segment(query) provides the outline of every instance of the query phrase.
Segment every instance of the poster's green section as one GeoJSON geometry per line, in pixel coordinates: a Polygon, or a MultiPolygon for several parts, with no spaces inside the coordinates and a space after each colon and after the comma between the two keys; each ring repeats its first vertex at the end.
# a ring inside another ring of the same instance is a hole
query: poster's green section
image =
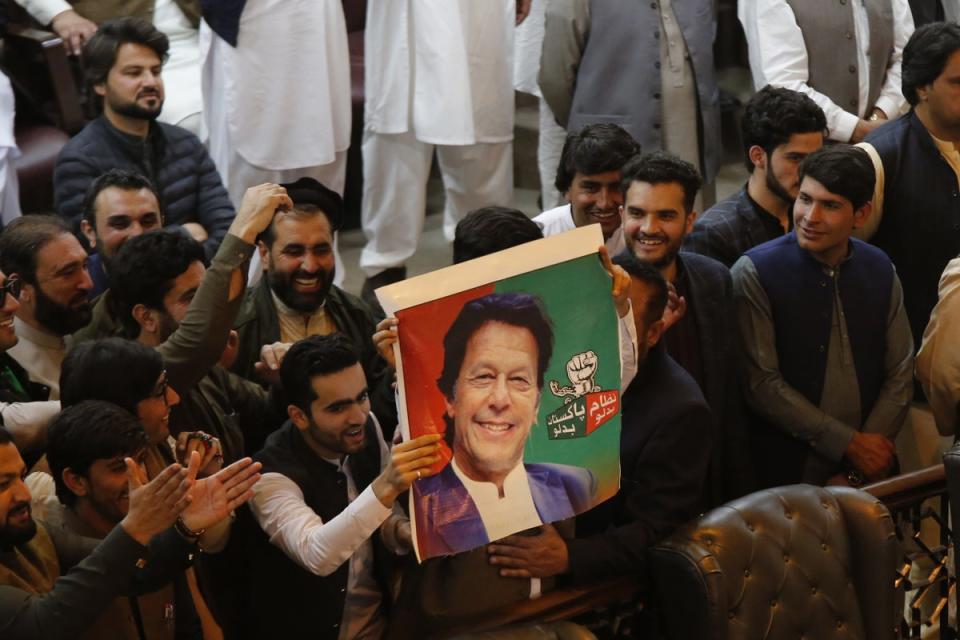
{"type": "MultiPolygon", "coordinates": [[[[616,416],[585,437],[551,440],[547,419],[548,415],[565,406],[565,399],[552,392],[550,382],[554,381],[561,392],[574,386],[567,371],[567,364],[577,356],[592,351],[598,361],[594,384],[602,390],[620,390],[620,360],[617,316],[611,294],[611,279],[602,266],[597,256],[593,254],[501,281],[496,286],[496,292],[520,291],[536,293],[540,296],[553,323],[555,332],[554,351],[545,376],[537,423],[531,430],[524,457],[526,461],[548,462],[591,467],[598,479],[598,495],[608,497],[617,491],[619,482],[620,416],[616,416]]],[[[573,399],[568,390],[566,399],[573,399]]]]}

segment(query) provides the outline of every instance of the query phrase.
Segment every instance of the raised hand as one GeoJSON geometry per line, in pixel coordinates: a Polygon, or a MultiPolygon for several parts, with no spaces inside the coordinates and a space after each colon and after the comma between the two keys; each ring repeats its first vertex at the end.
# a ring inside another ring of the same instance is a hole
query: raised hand
{"type": "Polygon", "coordinates": [[[593,350],[574,355],[568,362],[566,366],[567,375],[579,395],[593,391],[594,385],[594,379],[598,366],[598,358],[593,350]]]}
{"type": "Polygon", "coordinates": [[[250,244],[254,243],[258,234],[267,228],[278,210],[289,210],[293,208],[293,203],[287,194],[286,189],[277,184],[267,183],[248,188],[244,195],[241,204],[228,232],[250,244]]]}
{"type": "Polygon", "coordinates": [[[371,485],[376,496],[384,506],[391,507],[399,495],[408,490],[414,481],[434,473],[430,467],[440,460],[440,434],[427,434],[393,447],[388,464],[371,485]]]}
{"type": "Polygon", "coordinates": [[[129,506],[127,514],[120,523],[129,535],[142,545],[147,545],[153,536],[170,527],[191,501],[189,493],[199,462],[199,455],[195,454],[191,457],[189,469],[177,464],[172,464],[159,473],[153,480],[147,482],[145,470],[131,458],[125,458],[129,492],[129,506]]]}
{"type": "Polygon", "coordinates": [[[624,318],[629,311],[629,298],[631,279],[628,273],[621,266],[613,264],[606,247],[602,244],[599,248],[599,256],[604,268],[612,279],[612,286],[611,293],[619,317],[624,318]]]}
{"type": "Polygon", "coordinates": [[[662,319],[664,323],[663,331],[665,331],[678,322],[686,313],[687,305],[685,297],[679,296],[674,284],[667,282],[668,292],[668,299],[667,304],[662,315],[662,319]]]}
{"type": "Polygon", "coordinates": [[[81,54],[84,43],[92,37],[97,29],[97,25],[91,21],[81,16],[75,10],[69,9],[54,16],[50,25],[53,30],[64,42],[70,55],[77,56],[81,54]]]}
{"type": "Polygon", "coordinates": [[[185,465],[194,451],[200,454],[199,477],[205,477],[216,473],[222,468],[223,460],[222,447],[219,439],[201,431],[179,433],[176,440],[176,452],[178,461],[185,465]]]}
{"type": "Polygon", "coordinates": [[[192,500],[181,516],[184,524],[191,530],[196,531],[208,528],[227,517],[231,512],[253,497],[252,487],[260,478],[261,463],[252,461],[249,457],[237,461],[209,477],[196,481],[190,493],[192,500]]]}
{"type": "Polygon", "coordinates": [[[393,345],[397,342],[398,336],[398,319],[391,317],[383,319],[379,322],[373,335],[372,339],[378,351],[391,367],[396,367],[393,345]]]}
{"type": "Polygon", "coordinates": [[[279,382],[279,370],[286,352],[289,350],[293,343],[276,342],[274,343],[265,345],[261,348],[260,357],[260,361],[254,364],[255,371],[262,380],[269,384],[275,384],[279,382]]]}

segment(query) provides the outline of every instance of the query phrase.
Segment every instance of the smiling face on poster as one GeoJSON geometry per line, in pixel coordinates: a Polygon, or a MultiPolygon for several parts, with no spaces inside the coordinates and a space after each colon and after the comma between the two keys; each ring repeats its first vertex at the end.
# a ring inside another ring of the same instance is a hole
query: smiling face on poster
{"type": "Polygon", "coordinates": [[[398,364],[401,424],[405,437],[442,432],[447,446],[435,474],[415,482],[410,497],[415,546],[419,559],[467,551],[516,532],[574,516],[615,495],[619,487],[619,407],[620,361],[617,317],[610,293],[610,280],[596,254],[603,237],[596,224],[412,279],[377,291],[386,310],[399,318],[398,364]]]}

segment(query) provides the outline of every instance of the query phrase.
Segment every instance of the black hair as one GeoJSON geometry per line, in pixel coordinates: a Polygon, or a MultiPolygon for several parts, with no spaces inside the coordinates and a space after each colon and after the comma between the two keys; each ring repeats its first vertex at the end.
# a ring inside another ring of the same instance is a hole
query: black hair
{"type": "Polygon", "coordinates": [[[775,148],[788,142],[792,135],[808,133],[826,133],[826,118],[821,108],[805,94],[791,90],[767,85],[753,96],[746,105],[741,124],[741,129],[747,170],[753,172],[754,166],[749,156],[750,147],[757,145],[766,152],[768,158],[772,156],[775,148]]]}
{"type": "Polygon", "coordinates": [[[539,225],[517,209],[495,206],[488,206],[471,211],[457,224],[453,244],[453,263],[456,264],[543,238],[543,232],[539,225]]]}
{"type": "Polygon", "coordinates": [[[313,377],[337,373],[359,363],[359,354],[356,347],[348,337],[338,332],[325,336],[313,335],[298,341],[286,352],[280,367],[280,378],[282,386],[291,403],[310,415],[310,406],[317,397],[311,382],[313,377]]]}
{"type": "Polygon", "coordinates": [[[822,148],[806,157],[800,165],[799,176],[801,182],[808,176],[816,180],[832,193],[842,196],[851,202],[855,211],[872,199],[875,185],[875,172],[873,164],[867,152],[860,148],[847,144],[834,144],[822,148]]]}
{"type": "Polygon", "coordinates": [[[577,132],[568,133],[563,146],[555,180],[556,189],[562,193],[568,191],[576,174],[593,175],[621,169],[629,158],[641,152],[641,147],[626,130],[616,124],[603,123],[587,125],[577,132]]]}
{"type": "Polygon", "coordinates": [[[462,365],[470,338],[487,323],[497,322],[528,329],[532,334],[537,345],[537,387],[542,389],[545,374],[551,358],[554,344],[554,335],[552,325],[539,298],[531,294],[518,292],[491,293],[466,303],[448,330],[443,340],[444,351],[443,368],[437,384],[442,393],[450,400],[454,399],[456,381],[462,365]]]}
{"type": "Polygon", "coordinates": [[[94,35],[84,44],[82,59],[84,75],[88,90],[94,86],[105,82],[110,70],[115,65],[118,49],[124,44],[131,43],[148,47],[156,53],[162,63],[166,61],[169,48],[169,39],[147,20],[130,17],[123,17],[109,20],[101,24],[94,35]]]}
{"type": "Polygon", "coordinates": [[[159,205],[159,195],[152,182],[146,177],[136,171],[114,168],[98,176],[90,185],[85,194],[82,206],[82,216],[90,225],[95,227],[96,221],[95,202],[100,193],[106,189],[114,187],[127,191],[138,191],[146,189],[153,193],[159,205]]]}
{"type": "Polygon", "coordinates": [[[901,82],[902,92],[909,104],[916,106],[919,101],[918,89],[933,83],[943,72],[950,56],[960,49],[960,26],[954,23],[944,22],[935,22],[917,28],[910,37],[903,51],[901,69],[901,82]]]}
{"type": "MultiPolygon", "coordinates": [[[[642,310],[644,325],[648,327],[662,317],[668,301],[668,284],[660,272],[650,264],[640,261],[634,254],[625,251],[614,257],[612,262],[620,266],[634,279],[642,281],[648,288],[650,294],[647,300],[646,308],[642,310]]],[[[641,313],[641,310],[634,309],[634,313],[641,313]]]]}
{"type": "Polygon", "coordinates": [[[289,185],[291,189],[290,195],[294,202],[294,208],[290,211],[278,211],[273,217],[269,225],[258,235],[257,240],[262,242],[270,249],[276,239],[275,223],[282,216],[287,218],[302,219],[323,215],[330,226],[331,235],[341,227],[344,216],[344,206],[343,201],[339,194],[316,181],[312,181],[308,194],[302,197],[309,197],[311,201],[305,202],[298,199],[298,193],[303,193],[295,188],[301,181],[289,185]]]}
{"type": "Polygon", "coordinates": [[[195,262],[204,262],[203,247],[181,230],[157,230],[126,240],[112,260],[109,273],[110,289],[110,299],[115,316],[120,318],[126,337],[135,338],[140,334],[140,326],[132,314],[133,308],[140,303],[151,309],[164,311],[163,299],[173,286],[175,280],[195,262]]]}
{"type": "Polygon", "coordinates": [[[67,469],[81,476],[86,476],[94,462],[119,456],[132,457],[147,448],[149,442],[147,434],[134,414],[112,403],[99,400],[87,400],[64,409],[48,425],[46,454],[49,467],[54,479],[57,497],[65,506],[72,506],[78,497],[66,486],[62,473],[67,469]]]}
{"type": "Polygon", "coordinates": [[[684,205],[687,213],[692,211],[697,193],[702,185],[702,179],[696,168],[690,163],[672,154],[662,151],[657,151],[631,158],[624,166],[621,171],[621,191],[625,200],[630,186],[635,182],[642,182],[654,185],[668,183],[678,183],[684,191],[684,205]]]}
{"type": "Polygon", "coordinates": [[[0,425],[0,445],[11,444],[15,444],[12,434],[4,427],[0,425]]]}
{"type": "Polygon", "coordinates": [[[132,413],[137,415],[137,404],[152,394],[164,369],[163,359],[157,350],[132,340],[114,337],[82,342],[70,349],[61,365],[60,384],[60,400],[63,407],[75,405],[89,399],[106,401],[122,407],[132,413]]]}
{"type": "Polygon", "coordinates": [[[8,276],[16,273],[23,282],[36,285],[37,254],[45,245],[64,234],[71,235],[72,233],[66,221],[58,215],[29,215],[18,218],[9,223],[0,235],[0,268],[8,276]]]}

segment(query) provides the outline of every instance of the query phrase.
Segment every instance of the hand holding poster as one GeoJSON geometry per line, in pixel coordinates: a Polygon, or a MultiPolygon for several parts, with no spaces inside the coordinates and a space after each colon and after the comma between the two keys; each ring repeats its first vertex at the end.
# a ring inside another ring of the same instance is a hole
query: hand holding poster
{"type": "Polygon", "coordinates": [[[400,421],[405,440],[429,433],[443,433],[446,444],[434,474],[414,482],[409,504],[418,559],[465,551],[522,530],[574,516],[613,496],[619,488],[620,396],[620,359],[617,316],[611,296],[611,282],[596,253],[603,240],[597,224],[457,265],[377,290],[385,310],[399,319],[396,356],[400,397],[400,421]]]}

